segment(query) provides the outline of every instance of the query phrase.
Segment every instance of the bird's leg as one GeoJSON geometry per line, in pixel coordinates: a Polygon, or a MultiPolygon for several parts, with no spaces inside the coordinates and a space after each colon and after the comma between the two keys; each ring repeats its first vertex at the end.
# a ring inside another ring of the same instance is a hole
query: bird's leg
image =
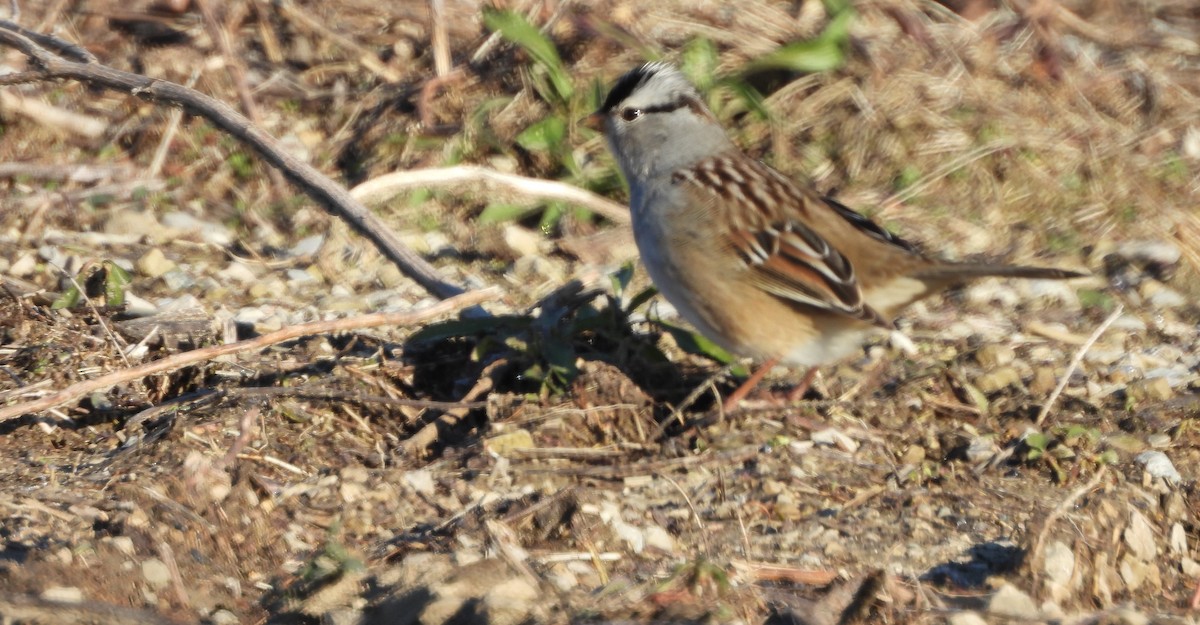
{"type": "Polygon", "coordinates": [[[790,402],[795,402],[801,400],[811,386],[818,371],[817,367],[810,367],[799,384],[788,393],[787,400],[790,402]]]}
{"type": "Polygon", "coordinates": [[[732,412],[738,405],[762,380],[765,376],[778,362],[779,358],[773,358],[763,363],[760,368],[755,371],[731,394],[726,399],[723,404],[723,408],[725,412],[732,412]]]}

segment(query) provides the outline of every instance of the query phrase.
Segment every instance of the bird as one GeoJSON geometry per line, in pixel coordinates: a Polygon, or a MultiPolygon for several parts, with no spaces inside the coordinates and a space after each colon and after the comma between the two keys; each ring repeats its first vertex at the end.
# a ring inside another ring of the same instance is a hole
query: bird
{"type": "Polygon", "coordinates": [[[632,69],[616,81],[598,109],[583,124],[602,133],[628,185],[632,229],[642,263],[661,295],[703,335],[730,353],[764,363],[721,404],[731,412],[775,365],[810,368],[787,399],[800,400],[820,366],[837,361],[860,349],[871,331],[893,329],[895,315],[918,300],[955,285],[989,276],[1035,279],[1069,279],[1086,275],[1065,269],[992,263],[954,262],[934,258],[862,214],[752,158],[735,145],[693,85],[669,62],[652,62],[632,69]]]}

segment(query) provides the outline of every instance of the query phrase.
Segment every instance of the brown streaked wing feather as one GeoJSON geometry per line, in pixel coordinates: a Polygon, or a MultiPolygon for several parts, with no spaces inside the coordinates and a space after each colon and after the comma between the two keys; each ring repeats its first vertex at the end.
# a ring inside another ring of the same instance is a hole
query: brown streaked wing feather
{"type": "Polygon", "coordinates": [[[757,162],[735,155],[714,157],[675,174],[674,182],[695,185],[701,193],[714,194],[739,207],[718,216],[728,221],[730,245],[750,273],[752,283],[767,292],[792,302],[852,317],[882,327],[891,327],[890,322],[865,302],[854,269],[847,258],[803,222],[813,207],[809,203],[821,201],[816,196],[808,197],[783,176],[757,162]],[[771,212],[771,207],[786,207],[771,212]]]}
{"type": "Polygon", "coordinates": [[[866,216],[850,208],[838,201],[828,196],[820,198],[837,214],[857,229],[871,237],[920,256],[922,253],[916,245],[890,232],[866,216]]]}

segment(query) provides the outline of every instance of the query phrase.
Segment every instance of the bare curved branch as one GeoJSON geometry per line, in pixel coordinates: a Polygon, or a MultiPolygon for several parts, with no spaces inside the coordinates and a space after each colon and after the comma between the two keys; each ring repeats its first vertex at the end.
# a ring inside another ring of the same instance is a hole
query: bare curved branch
{"type": "Polygon", "coordinates": [[[99,64],[86,50],[52,36],[34,33],[8,21],[0,20],[0,43],[23,52],[45,80],[68,79],[133,95],[149,101],[179,106],[189,113],[202,117],[242,142],[333,215],[343,219],[362,235],[370,240],[407,275],[437,297],[444,299],[465,292],[461,287],[444,281],[430,264],[406,246],[382,221],[348,193],[346,189],[313,167],[284,151],[275,139],[225,103],[178,84],[115,69],[99,64]],[[54,53],[50,49],[83,61],[73,61],[54,53]]]}

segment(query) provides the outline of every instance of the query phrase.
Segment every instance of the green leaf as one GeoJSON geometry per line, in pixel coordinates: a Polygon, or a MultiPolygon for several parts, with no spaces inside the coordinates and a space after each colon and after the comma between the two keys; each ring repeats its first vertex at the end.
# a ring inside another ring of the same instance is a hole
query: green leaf
{"type": "Polygon", "coordinates": [[[845,45],[849,37],[849,27],[855,15],[854,10],[846,9],[835,14],[823,32],[813,39],[789,43],[750,62],[743,73],[754,73],[759,71],[777,69],[809,73],[828,71],[842,66],[846,61],[845,45]]]}
{"type": "Polygon", "coordinates": [[[731,91],[741,100],[747,109],[763,120],[769,119],[770,115],[769,111],[761,94],[752,86],[741,80],[734,79],[722,81],[722,86],[731,91]]]}
{"type": "Polygon", "coordinates": [[[645,289],[633,297],[626,308],[627,313],[628,312],[634,311],[648,301],[659,292],[656,288],[652,286],[645,289]]]}
{"type": "Polygon", "coordinates": [[[71,286],[54,301],[51,306],[52,309],[71,309],[78,305],[81,298],[81,293],[77,287],[71,286]]]}
{"type": "Polygon", "coordinates": [[[113,308],[124,306],[126,292],[132,281],[132,276],[125,270],[111,261],[104,261],[103,265],[106,271],[106,275],[104,283],[106,305],[113,308]]]}
{"type": "Polygon", "coordinates": [[[542,232],[547,236],[552,235],[554,230],[557,226],[566,212],[566,205],[561,202],[551,202],[547,204],[540,221],[539,226],[542,232]]]}
{"type": "Polygon", "coordinates": [[[252,176],[254,172],[252,159],[248,154],[241,152],[232,152],[227,158],[227,163],[237,178],[246,179],[252,176]]]}
{"type": "Polygon", "coordinates": [[[450,320],[428,325],[412,335],[409,340],[413,342],[434,342],[452,338],[471,337],[483,334],[500,335],[506,335],[529,330],[531,318],[525,316],[509,315],[489,318],[477,318],[450,320]]]}
{"type": "Polygon", "coordinates": [[[522,219],[536,211],[539,207],[502,203],[490,204],[481,212],[477,220],[481,223],[497,223],[522,219]]]}
{"type": "Polygon", "coordinates": [[[1082,425],[1074,424],[1066,428],[1061,436],[1065,439],[1070,440],[1086,439],[1089,443],[1094,443],[1100,439],[1100,433],[1096,428],[1082,425]]]}
{"type": "Polygon", "coordinates": [[[751,62],[747,69],[750,73],[766,70],[778,69],[808,73],[815,73],[835,69],[844,64],[845,54],[838,42],[818,38],[813,40],[795,42],[786,45],[751,62]]]}
{"type": "Polygon", "coordinates": [[[580,223],[589,223],[593,221],[596,215],[589,209],[579,206],[572,206],[571,211],[572,215],[575,220],[580,223]]]}
{"type": "Polygon", "coordinates": [[[569,341],[565,340],[553,340],[548,342],[543,347],[542,353],[544,357],[552,375],[552,379],[547,381],[550,385],[550,390],[557,392],[562,392],[566,390],[566,386],[578,376],[578,369],[576,363],[577,356],[569,341]]]}
{"type": "Polygon", "coordinates": [[[574,92],[571,82],[553,42],[518,13],[506,10],[498,10],[492,7],[484,7],[484,22],[489,29],[500,34],[503,38],[525,50],[546,73],[555,90],[563,103],[569,102],[574,92]]]}
{"type": "Polygon", "coordinates": [[[107,206],[113,203],[116,199],[115,195],[108,193],[96,193],[98,194],[91,195],[87,197],[87,203],[94,208],[99,208],[107,206]]]}
{"type": "Polygon", "coordinates": [[[411,207],[418,207],[427,204],[433,196],[432,190],[427,188],[414,189],[409,195],[406,202],[411,207]]]}
{"type": "Polygon", "coordinates": [[[716,48],[710,40],[703,38],[698,38],[689,42],[684,48],[680,61],[680,69],[702,93],[709,90],[714,83],[719,57],[716,48]]]}
{"type": "Polygon", "coordinates": [[[518,134],[515,140],[517,144],[529,151],[540,152],[556,152],[564,147],[567,128],[565,121],[560,116],[551,116],[533,124],[518,134]]]}
{"type": "Polygon", "coordinates": [[[731,364],[736,360],[731,354],[702,335],[697,332],[660,321],[657,322],[672,336],[679,347],[689,354],[705,356],[722,364],[731,364]]]}
{"type": "Polygon", "coordinates": [[[1030,461],[1039,459],[1046,455],[1049,446],[1051,442],[1051,438],[1045,434],[1038,432],[1031,432],[1021,440],[1027,449],[1026,454],[1026,460],[1030,461]]]}
{"type": "Polygon", "coordinates": [[[1098,308],[1105,312],[1111,311],[1115,306],[1115,301],[1111,295],[1102,291],[1087,288],[1076,291],[1081,304],[1084,308],[1098,308]]]}
{"type": "Polygon", "coordinates": [[[852,10],[852,5],[851,0],[824,0],[823,3],[828,13],[832,15],[838,15],[844,12],[852,10]]]}
{"type": "Polygon", "coordinates": [[[634,274],[634,266],[632,261],[626,263],[618,270],[610,275],[614,293],[619,298],[623,294],[631,281],[634,274]]]}

